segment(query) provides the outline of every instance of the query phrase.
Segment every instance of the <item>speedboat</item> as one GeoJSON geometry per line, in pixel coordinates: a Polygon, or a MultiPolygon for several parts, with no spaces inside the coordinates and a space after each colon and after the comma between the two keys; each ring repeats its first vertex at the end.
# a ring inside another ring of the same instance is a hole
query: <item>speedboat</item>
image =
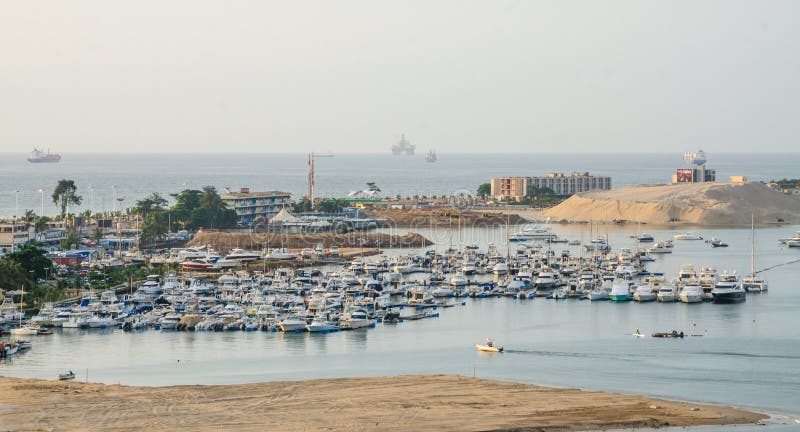
{"type": "Polygon", "coordinates": [[[654,241],[654,237],[652,235],[648,234],[642,234],[636,237],[636,238],[638,242],[643,243],[647,243],[652,242],[654,241]]]}
{"type": "Polygon", "coordinates": [[[75,375],[72,371],[68,371],[70,372],[60,374],[58,375],[58,379],[62,381],[67,380],[71,380],[75,379],[75,375]]]}
{"type": "Polygon", "coordinates": [[[712,297],[712,301],[715,303],[738,303],[746,301],[746,293],[740,284],[737,276],[733,273],[723,272],[715,286],[711,291],[712,297]]]}
{"type": "Polygon", "coordinates": [[[41,327],[33,325],[25,325],[20,327],[11,329],[9,332],[11,335],[20,336],[34,335],[38,335],[41,327]]]}
{"type": "Polygon", "coordinates": [[[495,346],[494,341],[490,339],[486,339],[488,340],[483,344],[476,344],[476,349],[479,350],[477,351],[498,353],[503,352],[503,347],[499,347],[495,346]]]}
{"type": "Polygon", "coordinates": [[[697,234],[686,232],[688,233],[678,234],[673,237],[676,240],[703,240],[703,237],[697,234]]]}

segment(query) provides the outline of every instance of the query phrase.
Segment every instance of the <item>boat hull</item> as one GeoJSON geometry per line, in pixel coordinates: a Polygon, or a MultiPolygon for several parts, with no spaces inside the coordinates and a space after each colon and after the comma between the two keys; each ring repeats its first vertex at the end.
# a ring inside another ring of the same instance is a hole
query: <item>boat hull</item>
{"type": "Polygon", "coordinates": [[[719,304],[723,304],[740,303],[746,301],[746,292],[742,290],[733,291],[721,293],[712,293],[713,298],[712,299],[713,303],[719,304]]]}

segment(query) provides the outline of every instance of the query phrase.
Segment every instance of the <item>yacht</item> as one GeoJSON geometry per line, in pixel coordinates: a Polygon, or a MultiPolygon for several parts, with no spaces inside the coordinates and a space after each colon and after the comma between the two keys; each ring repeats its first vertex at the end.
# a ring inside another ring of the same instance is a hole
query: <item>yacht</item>
{"type": "Polygon", "coordinates": [[[464,275],[471,275],[475,274],[476,270],[476,267],[474,263],[467,261],[466,260],[463,265],[461,270],[464,275]]]}
{"type": "Polygon", "coordinates": [[[307,332],[315,333],[325,333],[338,330],[338,328],[327,320],[320,317],[315,317],[310,324],[306,325],[307,332]]]}
{"type": "Polygon", "coordinates": [[[673,286],[663,286],[658,290],[657,297],[657,302],[674,302],[676,299],[676,288],[673,286]]]}
{"type": "Polygon", "coordinates": [[[507,264],[503,262],[498,262],[493,268],[493,273],[496,275],[504,275],[508,273],[508,269],[509,269],[507,264]]]}
{"type": "Polygon", "coordinates": [[[284,261],[293,260],[298,257],[294,254],[289,252],[284,249],[275,249],[265,258],[269,261],[284,261]]]}
{"type": "Polygon", "coordinates": [[[589,292],[588,297],[589,301],[594,301],[611,300],[609,295],[611,290],[611,286],[607,284],[602,284],[597,286],[589,292]]]}
{"type": "Polygon", "coordinates": [[[739,279],[735,273],[731,273],[723,272],[715,286],[711,292],[712,294],[714,303],[738,303],[746,301],[746,293],[739,282],[739,279]]]}
{"type": "Polygon", "coordinates": [[[629,281],[622,279],[615,279],[612,285],[609,295],[610,300],[615,302],[619,302],[630,301],[631,299],[629,281]]]}
{"type": "Polygon", "coordinates": [[[288,332],[301,331],[306,329],[307,323],[305,318],[295,314],[293,314],[288,316],[278,323],[279,328],[284,332],[288,332]]]}
{"type": "Polygon", "coordinates": [[[652,235],[648,234],[644,234],[638,235],[636,238],[638,242],[643,243],[649,243],[654,241],[654,237],[652,235]]]}
{"type": "Polygon", "coordinates": [[[181,318],[178,314],[170,313],[159,319],[159,323],[161,330],[175,330],[180,322],[181,318]]]}
{"type": "Polygon", "coordinates": [[[453,286],[458,287],[465,286],[468,282],[466,278],[463,273],[455,273],[450,279],[449,283],[453,286]]]}
{"type": "Polygon", "coordinates": [[[432,295],[435,297],[450,297],[454,295],[454,291],[450,288],[446,286],[441,286],[432,290],[432,295]]]}
{"type": "Polygon", "coordinates": [[[633,300],[639,302],[651,302],[656,300],[656,294],[654,294],[652,285],[646,284],[644,285],[639,285],[633,295],[633,300]]]}
{"type": "Polygon", "coordinates": [[[685,285],[681,290],[678,297],[681,302],[686,303],[699,303],[703,301],[704,295],[702,290],[699,285],[685,285]]]}
{"type": "Polygon", "coordinates": [[[763,292],[768,290],[768,285],[767,281],[763,278],[759,276],[751,276],[742,279],[742,287],[745,291],[750,292],[763,292]]]}
{"type": "Polygon", "coordinates": [[[342,318],[340,321],[340,327],[344,329],[356,329],[360,328],[369,327],[372,323],[368,316],[367,310],[362,309],[357,309],[351,312],[343,314],[342,318]]]}
{"type": "Polygon", "coordinates": [[[663,254],[672,253],[671,247],[665,242],[660,240],[650,247],[646,249],[647,253],[652,254],[663,254]]]}
{"type": "Polygon", "coordinates": [[[510,236],[510,241],[542,240],[547,240],[556,238],[557,236],[550,231],[550,228],[536,225],[534,226],[525,228],[522,230],[515,233],[510,236]]]}
{"type": "Polygon", "coordinates": [[[676,240],[703,240],[703,237],[697,234],[691,233],[685,233],[681,234],[678,234],[673,237],[676,240]]]}

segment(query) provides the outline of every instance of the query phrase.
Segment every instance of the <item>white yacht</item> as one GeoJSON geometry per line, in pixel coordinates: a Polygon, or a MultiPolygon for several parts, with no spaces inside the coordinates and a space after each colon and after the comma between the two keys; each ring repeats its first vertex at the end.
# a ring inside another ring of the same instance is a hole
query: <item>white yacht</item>
{"type": "Polygon", "coordinates": [[[369,327],[372,323],[368,316],[367,310],[361,309],[357,309],[351,312],[346,312],[342,317],[340,321],[340,327],[346,329],[356,329],[360,328],[369,327]]]}
{"type": "Polygon", "coordinates": [[[278,324],[279,328],[284,332],[291,332],[305,330],[308,323],[307,323],[305,318],[298,315],[293,315],[288,316],[282,320],[278,324]]]}
{"type": "Polygon", "coordinates": [[[457,272],[459,273],[456,273],[451,277],[449,281],[450,285],[451,285],[455,287],[461,287],[466,286],[468,282],[466,278],[463,273],[457,272]]]}
{"type": "Polygon", "coordinates": [[[629,281],[624,279],[618,279],[618,278],[613,281],[609,295],[610,300],[616,302],[631,301],[630,288],[629,281]]]}
{"type": "Polygon", "coordinates": [[[496,275],[504,275],[508,273],[508,269],[509,269],[507,264],[503,262],[498,262],[493,268],[493,273],[496,275]]]}
{"type": "Polygon", "coordinates": [[[684,303],[699,303],[703,301],[704,295],[703,291],[699,285],[685,285],[681,290],[679,294],[679,300],[684,303]]]}
{"type": "Polygon", "coordinates": [[[651,302],[657,300],[657,295],[653,291],[653,287],[648,284],[637,286],[636,290],[633,295],[633,300],[639,302],[651,302]]]}
{"type": "Polygon", "coordinates": [[[647,253],[652,254],[663,254],[672,253],[672,248],[665,242],[660,240],[652,246],[646,249],[647,253]]]}
{"type": "Polygon", "coordinates": [[[715,286],[711,292],[712,294],[712,301],[715,303],[738,303],[746,301],[746,293],[740,284],[738,276],[734,273],[723,272],[720,276],[715,286]]]}
{"type": "Polygon", "coordinates": [[[697,234],[686,232],[688,233],[678,234],[673,237],[676,240],[703,240],[703,237],[697,234]]]}
{"type": "Polygon", "coordinates": [[[669,285],[667,286],[663,286],[658,290],[657,297],[657,302],[674,302],[676,299],[676,287],[669,285]]]}

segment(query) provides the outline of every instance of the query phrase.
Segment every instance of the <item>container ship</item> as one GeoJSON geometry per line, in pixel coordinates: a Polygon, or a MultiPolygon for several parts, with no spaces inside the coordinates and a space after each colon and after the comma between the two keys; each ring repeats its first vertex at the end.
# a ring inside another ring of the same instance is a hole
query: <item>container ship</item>
{"type": "Polygon", "coordinates": [[[61,158],[60,154],[50,153],[49,149],[46,152],[38,148],[34,148],[34,150],[30,153],[30,157],[26,159],[32,163],[55,163],[60,162],[61,158]]]}

